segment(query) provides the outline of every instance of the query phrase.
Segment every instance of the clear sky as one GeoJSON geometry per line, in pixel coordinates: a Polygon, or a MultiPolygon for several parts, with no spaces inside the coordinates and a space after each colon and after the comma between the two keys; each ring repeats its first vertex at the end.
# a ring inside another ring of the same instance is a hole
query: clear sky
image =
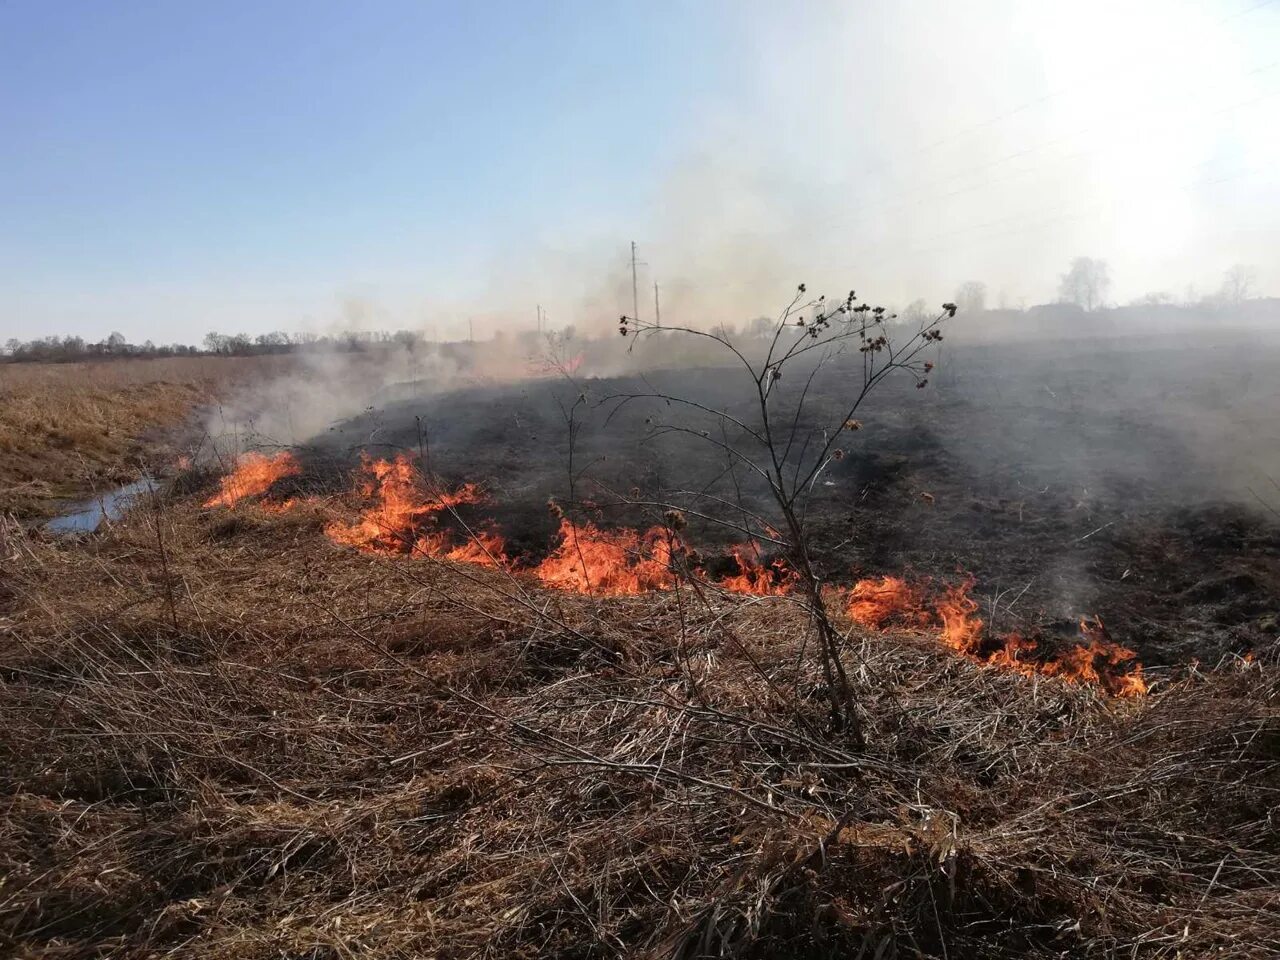
{"type": "Polygon", "coordinates": [[[800,279],[855,283],[884,300],[946,299],[963,280],[981,279],[1009,303],[1049,299],[1069,258],[1088,253],[1111,261],[1119,300],[1157,289],[1211,288],[1232,263],[1250,263],[1269,292],[1280,293],[1280,4],[1253,0],[1047,3],[918,1],[861,3],[642,2],[99,3],[2,0],[0,13],[0,339],[72,332],[96,339],[118,329],[131,339],[198,341],[204,333],[346,325],[429,326],[454,334],[469,316],[492,328],[529,323],[539,302],[562,322],[607,322],[630,297],[622,269],[629,239],[640,241],[646,281],[661,280],[676,311],[764,312],[800,279]]]}

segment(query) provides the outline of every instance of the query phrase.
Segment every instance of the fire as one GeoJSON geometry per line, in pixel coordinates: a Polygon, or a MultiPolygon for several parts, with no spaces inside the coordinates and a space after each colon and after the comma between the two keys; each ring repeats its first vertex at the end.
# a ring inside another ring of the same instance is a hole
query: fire
{"type": "Polygon", "coordinates": [[[1080,632],[1085,643],[1073,648],[1060,657],[1044,664],[1041,671],[1047,675],[1061,677],[1069,682],[1099,684],[1118,696],[1135,696],[1145,694],[1147,687],[1134,651],[1112,641],[1101,619],[1096,617],[1080,619],[1080,632]],[[1117,668],[1130,661],[1134,661],[1132,669],[1122,673],[1117,668]]]}
{"type": "Polygon", "coordinates": [[[981,633],[984,623],[974,615],[979,605],[968,595],[975,582],[970,576],[962,584],[946,588],[943,598],[937,604],[937,614],[942,623],[941,640],[946,646],[963,655],[975,654],[981,642],[981,633]]]}
{"type": "Polygon", "coordinates": [[[984,634],[984,621],[976,615],[980,605],[969,595],[976,581],[970,576],[958,584],[944,588],[942,595],[933,602],[931,614],[922,589],[896,577],[888,576],[857,581],[847,594],[846,613],[853,622],[871,629],[882,629],[892,618],[905,619],[923,625],[933,621],[939,625],[938,640],[953,652],[979,663],[1029,677],[1039,675],[1059,678],[1069,683],[1098,685],[1116,697],[1142,696],[1148,690],[1134,651],[1112,641],[1099,617],[1080,620],[1082,642],[1058,654],[1043,657],[1036,640],[1016,632],[997,637],[984,634]]]}
{"type": "Polygon", "coordinates": [[[739,572],[721,579],[718,585],[729,592],[761,596],[781,596],[789,594],[794,588],[797,577],[780,558],[766,566],[759,561],[758,553],[753,545],[748,548],[734,546],[731,551],[739,572]],[[754,556],[746,556],[745,549],[751,549],[754,556]]]}
{"type": "MultiPolygon", "coordinates": [[[[998,669],[1015,672],[1027,677],[1037,675],[1060,678],[1068,683],[1099,686],[1115,696],[1130,697],[1144,695],[1148,690],[1135,652],[1113,641],[1098,617],[1080,620],[1082,642],[1060,653],[1037,659],[1040,644],[1016,631],[997,638],[984,637],[983,620],[975,615],[979,604],[969,596],[975,580],[969,577],[960,584],[946,588],[934,608],[941,627],[939,638],[944,645],[964,657],[998,669]]],[[[859,588],[864,581],[851,590],[849,610],[851,618],[862,622],[855,613],[855,607],[860,612],[859,588]]]]}
{"type": "Polygon", "coordinates": [[[255,452],[246,452],[237,458],[234,470],[220,480],[220,491],[204,503],[204,507],[233,506],[243,498],[264,494],[278,479],[299,474],[301,468],[292,454],[286,450],[270,456],[255,452]]]}
{"type": "Polygon", "coordinates": [[[1028,676],[1036,674],[1041,666],[1030,659],[1038,648],[1038,644],[1033,640],[1026,638],[1019,632],[1012,632],[1001,637],[999,648],[987,656],[986,662],[995,667],[1028,676]]]}
{"type": "Polygon", "coordinates": [[[543,582],[556,588],[578,592],[607,595],[631,595],[653,590],[670,589],[674,584],[672,565],[672,547],[679,548],[679,543],[668,529],[657,525],[642,533],[629,529],[605,531],[588,522],[575,523],[562,516],[560,523],[560,545],[533,571],[543,582]]]}
{"type": "Polygon", "coordinates": [[[849,592],[846,613],[852,621],[872,629],[879,629],[890,619],[908,617],[919,620],[923,614],[920,591],[901,578],[892,576],[884,576],[877,578],[863,579],[856,582],[849,592]]]}
{"type": "Polygon", "coordinates": [[[475,531],[461,545],[453,545],[449,533],[441,531],[432,534],[421,536],[415,541],[412,551],[415,555],[420,555],[457,562],[505,569],[509,565],[505,540],[501,535],[491,531],[475,531]]]}
{"type": "Polygon", "coordinates": [[[361,485],[361,494],[377,501],[353,523],[335,521],[325,528],[326,535],[335,542],[370,552],[405,552],[415,541],[416,528],[425,519],[459,505],[479,502],[483,498],[475,484],[465,484],[454,492],[440,491],[430,495],[422,487],[416,468],[407,456],[399,455],[393,460],[375,460],[365,457],[362,463],[366,478],[361,485]]]}
{"type": "MultiPolygon", "coordinates": [[[[878,631],[895,619],[918,625],[939,623],[939,641],[955,653],[981,664],[1027,676],[1055,677],[1072,684],[1095,685],[1118,697],[1145,695],[1148,688],[1134,651],[1113,641],[1099,617],[1080,620],[1081,642],[1061,652],[1044,657],[1036,640],[1016,632],[997,637],[985,635],[978,602],[970,596],[975,578],[945,588],[929,609],[924,589],[894,575],[859,580],[844,594],[845,613],[853,622],[878,631]]],[[[391,460],[363,459],[359,492],[373,502],[354,522],[334,521],[324,531],[333,541],[369,552],[409,553],[468,564],[512,570],[503,536],[492,530],[471,531],[460,541],[450,530],[428,527],[445,510],[483,500],[481,490],[470,482],[451,492],[428,490],[411,460],[402,454],[391,460]]],[[[546,585],[566,591],[598,595],[631,595],[674,588],[677,579],[673,559],[688,549],[670,526],[655,526],[643,531],[626,528],[604,530],[587,521],[575,523],[559,511],[559,545],[531,572],[546,585]]],[[[244,498],[266,493],[276,480],[301,472],[293,455],[284,452],[271,456],[249,452],[238,459],[234,472],[221,480],[220,492],[206,502],[205,507],[230,506],[244,498]]],[[[793,592],[800,578],[780,559],[764,564],[754,543],[731,548],[737,571],[718,582],[725,591],[758,596],[782,596],[793,592]]],[[[301,501],[291,499],[280,503],[262,503],[263,510],[282,513],[301,501]]]]}

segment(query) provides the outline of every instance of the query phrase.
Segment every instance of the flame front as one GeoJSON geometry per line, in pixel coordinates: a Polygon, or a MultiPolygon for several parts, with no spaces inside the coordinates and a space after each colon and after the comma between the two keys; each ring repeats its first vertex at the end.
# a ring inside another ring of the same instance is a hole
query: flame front
{"type": "Polygon", "coordinates": [[[642,533],[625,528],[605,532],[589,522],[575,523],[562,516],[559,529],[560,543],[533,572],[545,583],[560,589],[603,595],[630,595],[655,590],[669,589],[675,584],[672,563],[672,547],[679,549],[679,543],[671,532],[663,527],[655,526],[642,533]]]}
{"type": "Polygon", "coordinates": [[[326,526],[325,533],[336,543],[352,546],[367,552],[408,552],[417,541],[416,529],[424,519],[460,505],[480,502],[483,498],[478,488],[470,482],[452,492],[442,491],[430,495],[422,487],[417,470],[407,456],[399,455],[393,460],[375,460],[365,457],[363,461],[364,480],[359,492],[376,501],[353,523],[335,521],[326,526]]]}
{"type": "Polygon", "coordinates": [[[1028,677],[1037,675],[1058,678],[1073,684],[1100,686],[1113,695],[1121,697],[1141,696],[1147,692],[1147,686],[1134,651],[1113,641],[1098,616],[1080,620],[1081,643],[1043,659],[1037,659],[1039,648],[1037,641],[1015,631],[987,641],[983,634],[983,621],[975,615],[979,605],[969,595],[975,581],[970,577],[958,585],[946,588],[935,609],[942,628],[938,637],[944,645],[961,655],[994,668],[1015,672],[1028,677]]]}
{"type": "Polygon", "coordinates": [[[1097,683],[1119,696],[1134,696],[1147,693],[1147,686],[1134,651],[1112,641],[1101,619],[1101,617],[1081,618],[1079,626],[1081,635],[1085,642],[1069,651],[1062,657],[1044,664],[1043,672],[1047,675],[1059,676],[1071,683],[1097,683]],[[1131,662],[1131,669],[1121,673],[1118,667],[1131,662]]]}
{"type": "Polygon", "coordinates": [[[725,577],[719,581],[719,586],[732,593],[762,596],[785,596],[793,591],[797,577],[780,558],[767,565],[763,564],[758,557],[758,552],[752,544],[753,556],[746,556],[744,547],[734,546],[731,551],[739,572],[725,577]]]}
{"type": "Polygon", "coordinates": [[[856,582],[849,592],[846,613],[852,621],[868,628],[879,629],[889,620],[897,618],[907,618],[919,621],[924,615],[920,591],[898,576],[884,576],[877,578],[863,579],[856,582]]]}
{"type": "Polygon", "coordinates": [[[232,506],[246,497],[257,496],[267,492],[276,481],[282,478],[299,474],[302,470],[292,453],[284,451],[271,456],[251,451],[238,456],[233,472],[221,478],[219,492],[204,503],[204,507],[232,506]]]}
{"type": "Polygon", "coordinates": [[[504,569],[509,566],[505,540],[500,534],[490,531],[473,531],[461,545],[453,545],[450,535],[443,531],[418,537],[413,546],[412,552],[416,555],[426,556],[456,562],[504,569]]]}
{"type": "MultiPolygon", "coordinates": [[[[1027,676],[1054,677],[1073,684],[1097,685],[1117,697],[1144,695],[1148,689],[1134,651],[1114,642],[1098,617],[1080,620],[1081,642],[1064,651],[1043,658],[1036,640],[1019,633],[988,636],[972,593],[974,577],[949,587],[930,605],[924,588],[893,575],[860,580],[841,595],[848,619],[868,629],[882,630],[895,620],[914,627],[938,624],[938,640],[953,652],[981,664],[1027,676]]],[[[461,543],[450,530],[431,527],[443,511],[484,500],[478,486],[468,483],[453,491],[428,491],[410,458],[402,454],[390,461],[364,457],[358,492],[372,502],[353,522],[333,521],[324,530],[333,541],[368,552],[405,553],[468,564],[513,570],[502,535],[490,529],[469,530],[461,543]]],[[[675,557],[687,553],[687,546],[669,527],[655,526],[643,531],[626,528],[604,530],[587,521],[575,522],[560,514],[559,544],[530,572],[548,586],[569,592],[618,596],[672,589],[676,583],[675,557]]],[[[765,564],[754,543],[730,549],[738,571],[717,582],[727,592],[759,596],[783,596],[794,592],[800,580],[781,558],[765,564]]],[[[301,472],[296,460],[287,452],[270,457],[256,453],[244,454],[206,506],[231,506],[245,497],[264,494],[277,479],[301,472]]],[[[271,512],[282,512],[300,501],[261,504],[271,512]]]]}
{"type": "Polygon", "coordinates": [[[974,615],[978,609],[978,603],[968,595],[976,581],[969,576],[964,582],[956,586],[946,588],[943,598],[937,603],[937,613],[942,624],[941,641],[952,650],[963,655],[975,655],[982,639],[983,620],[974,615]]]}

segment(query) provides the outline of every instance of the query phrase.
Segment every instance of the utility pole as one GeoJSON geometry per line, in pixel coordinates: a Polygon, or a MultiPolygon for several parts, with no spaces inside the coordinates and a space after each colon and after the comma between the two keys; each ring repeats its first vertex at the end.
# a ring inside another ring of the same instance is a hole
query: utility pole
{"type": "Polygon", "coordinates": [[[469,318],[468,321],[468,342],[474,342],[473,327],[473,320],[469,318]]]}
{"type": "Polygon", "coordinates": [[[637,273],[636,244],[633,240],[631,243],[631,265],[633,293],[633,311],[632,318],[638,321],[638,294],[637,273]]]}
{"type": "Polygon", "coordinates": [[[659,299],[659,284],[655,281],[654,286],[655,322],[655,327],[661,328],[660,302],[659,299]]]}

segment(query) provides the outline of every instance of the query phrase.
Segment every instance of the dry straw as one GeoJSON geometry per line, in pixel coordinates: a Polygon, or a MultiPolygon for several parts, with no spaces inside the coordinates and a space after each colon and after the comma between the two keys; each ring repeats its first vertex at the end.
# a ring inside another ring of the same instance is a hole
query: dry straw
{"type": "Polygon", "coordinates": [[[1280,953],[1280,776],[1275,653],[1159,675],[1145,700],[1115,702],[1087,689],[997,673],[950,655],[925,634],[854,635],[848,668],[864,697],[867,748],[859,752],[826,732],[821,673],[797,655],[806,625],[786,600],[690,596],[688,591],[610,600],[553,593],[488,570],[357,554],[326,544],[320,514],[269,515],[247,507],[230,520],[171,503],[75,548],[38,541],[5,527],[0,578],[0,949],[13,956],[391,957],[826,956],[869,957],[1273,957],[1280,953]]]}

